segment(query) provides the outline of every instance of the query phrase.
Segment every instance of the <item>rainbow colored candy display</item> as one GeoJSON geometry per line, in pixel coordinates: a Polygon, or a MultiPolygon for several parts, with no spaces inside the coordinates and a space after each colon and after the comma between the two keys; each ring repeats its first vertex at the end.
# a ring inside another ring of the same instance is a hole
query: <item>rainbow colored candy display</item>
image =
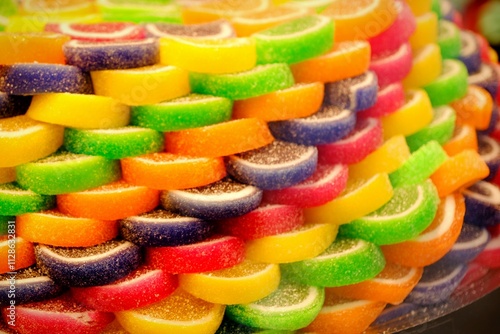
{"type": "Polygon", "coordinates": [[[497,54],[479,35],[462,29],[460,15],[447,0],[367,0],[359,7],[348,0],[151,0],[146,4],[138,0],[10,0],[0,4],[0,332],[27,334],[108,333],[133,334],[342,333],[373,333],[404,311],[445,303],[467,284],[500,267],[498,258],[500,231],[500,111],[500,67],[497,54]]]}

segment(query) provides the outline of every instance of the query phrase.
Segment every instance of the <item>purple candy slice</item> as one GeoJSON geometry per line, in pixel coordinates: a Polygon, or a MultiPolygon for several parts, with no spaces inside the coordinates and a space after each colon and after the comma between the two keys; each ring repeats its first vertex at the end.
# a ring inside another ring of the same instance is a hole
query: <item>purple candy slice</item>
{"type": "Polygon", "coordinates": [[[213,234],[214,228],[214,224],[198,218],[182,216],[176,213],[169,211],[159,209],[136,216],[129,217],[120,221],[120,231],[123,238],[140,246],[156,247],[177,246],[199,242],[207,238],[213,234]]]}
{"type": "Polygon", "coordinates": [[[280,140],[308,146],[316,146],[322,144],[332,143],[345,137],[354,129],[356,121],[355,112],[348,109],[343,109],[333,106],[322,106],[318,112],[308,117],[282,121],[270,122],[269,127],[274,137],[280,140]]]}
{"type": "Polygon", "coordinates": [[[499,169],[500,163],[500,144],[494,139],[488,136],[484,135],[478,135],[478,151],[481,157],[486,163],[489,167],[490,171],[489,175],[484,180],[491,181],[494,177],[499,169]]]}
{"type": "Polygon", "coordinates": [[[444,266],[438,263],[437,263],[425,268],[422,278],[409,295],[405,301],[411,303],[418,305],[429,305],[441,303],[449,298],[464,276],[467,270],[467,266],[464,263],[456,266],[444,266]]]}
{"type": "Polygon", "coordinates": [[[37,265],[55,281],[64,286],[79,287],[105,285],[113,282],[127,275],[137,268],[142,263],[142,255],[140,247],[128,241],[117,240],[113,240],[95,246],[79,248],[56,247],[38,244],[35,248],[35,253],[37,265]]]}
{"type": "Polygon", "coordinates": [[[89,74],[84,72],[76,66],[53,64],[25,63],[10,65],[0,65],[0,90],[13,95],[32,95],[46,93],[65,93],[88,94],[93,93],[92,83],[89,74]]]}
{"type": "Polygon", "coordinates": [[[265,190],[281,189],[292,186],[306,179],[313,174],[316,168],[318,159],[318,152],[316,146],[307,146],[275,140],[273,143],[261,148],[229,157],[226,164],[228,173],[237,180],[244,183],[250,184],[265,190]]]}
{"type": "Polygon", "coordinates": [[[48,276],[43,273],[41,269],[35,266],[30,267],[18,270],[15,274],[10,274],[8,273],[0,275],[0,306],[9,306],[11,298],[9,298],[9,294],[15,293],[15,300],[16,304],[23,304],[45,300],[62,294],[65,290],[63,287],[57,284],[48,276]],[[11,290],[12,286],[14,286],[14,290],[11,290]]]}
{"type": "Polygon", "coordinates": [[[85,71],[87,71],[136,68],[153,65],[159,62],[159,43],[157,39],[151,38],[142,40],[107,42],[92,42],[73,40],[64,45],[63,50],[68,64],[76,66],[85,71]]]}
{"type": "Polygon", "coordinates": [[[464,222],[475,225],[487,227],[496,225],[500,223],[500,190],[498,186],[492,183],[485,181],[480,181],[463,191],[466,207],[466,212],[464,218],[464,222]]]}
{"type": "Polygon", "coordinates": [[[498,77],[497,73],[495,69],[492,65],[486,63],[482,63],[478,71],[471,74],[469,74],[468,81],[469,85],[476,85],[481,87],[488,91],[495,101],[497,93],[498,87],[498,77]]]}
{"type": "Polygon", "coordinates": [[[465,30],[461,30],[461,36],[462,46],[459,57],[458,59],[462,61],[465,65],[469,73],[474,73],[478,72],[482,64],[480,48],[479,42],[473,32],[465,30]]]}
{"type": "Polygon", "coordinates": [[[456,242],[447,254],[438,261],[443,265],[451,266],[470,262],[476,258],[486,246],[487,242],[490,240],[490,236],[486,228],[468,224],[463,224],[461,232],[456,242]]]}
{"type": "Polygon", "coordinates": [[[335,106],[341,109],[349,109],[356,112],[366,109],[374,105],[377,99],[378,87],[378,82],[377,77],[374,72],[369,71],[359,76],[325,84],[325,90],[324,105],[335,106]]]}
{"type": "Polygon", "coordinates": [[[29,107],[31,102],[32,96],[24,96],[10,95],[6,93],[0,91],[0,119],[5,118],[12,117],[25,114],[29,107]]]}
{"type": "Polygon", "coordinates": [[[262,190],[254,186],[240,183],[229,178],[225,178],[221,180],[206,186],[182,190],[171,190],[162,192],[161,197],[161,205],[167,210],[178,212],[182,215],[199,218],[207,220],[219,220],[239,216],[247,213],[257,208],[262,200],[262,190]]]}

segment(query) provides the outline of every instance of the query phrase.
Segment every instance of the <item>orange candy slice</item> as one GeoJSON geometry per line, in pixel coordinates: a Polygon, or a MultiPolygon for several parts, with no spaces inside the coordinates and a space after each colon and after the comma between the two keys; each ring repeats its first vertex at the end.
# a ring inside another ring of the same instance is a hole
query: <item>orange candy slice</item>
{"type": "Polygon", "coordinates": [[[32,63],[36,62],[40,63],[61,64],[65,64],[65,59],[63,51],[63,45],[70,40],[69,36],[53,33],[4,33],[0,32],[0,45],[2,45],[2,51],[0,54],[0,64],[7,65],[18,63],[32,63]]]}
{"type": "Polygon", "coordinates": [[[235,17],[230,20],[236,32],[237,36],[249,36],[255,33],[275,26],[300,17],[316,13],[311,9],[295,7],[284,5],[286,6],[274,6],[260,12],[250,13],[235,17]]]}
{"type": "Polygon", "coordinates": [[[324,85],[320,82],[305,84],[297,84],[291,87],[256,97],[247,99],[234,101],[233,112],[232,116],[234,119],[247,118],[258,118],[267,121],[275,121],[306,117],[318,111],[323,101],[324,91],[324,85]]]}
{"type": "Polygon", "coordinates": [[[269,8],[271,4],[271,0],[213,0],[209,1],[201,2],[199,5],[189,6],[183,7],[182,14],[184,24],[191,24],[208,22],[223,18],[229,18],[261,12],[269,8]]]}
{"type": "Polygon", "coordinates": [[[8,235],[0,236],[0,274],[11,272],[15,272],[16,270],[28,267],[35,263],[35,258],[33,244],[21,237],[16,237],[13,233],[8,235]]]}
{"type": "Polygon", "coordinates": [[[388,262],[383,270],[374,278],[356,284],[333,288],[326,288],[331,290],[336,294],[345,298],[378,301],[389,303],[395,305],[402,303],[420,279],[423,273],[423,268],[408,267],[388,262]]]}
{"type": "Polygon", "coordinates": [[[449,158],[443,163],[440,166],[431,177],[431,179],[436,187],[440,197],[444,197],[461,188],[465,188],[486,177],[489,175],[489,168],[485,161],[481,157],[477,151],[467,149],[449,158]]]}
{"type": "Polygon", "coordinates": [[[457,239],[461,231],[465,212],[465,204],[463,196],[457,192],[442,199],[439,205],[435,218],[429,227],[416,238],[402,243],[391,245],[381,246],[382,250],[387,261],[398,263],[405,266],[416,267],[424,267],[436,262],[446,254],[451,248],[457,239]]]}
{"type": "Polygon", "coordinates": [[[336,41],[354,40],[366,40],[379,34],[387,29],[395,20],[398,14],[394,0],[334,0],[321,14],[332,18],[335,22],[336,27],[335,38],[336,41]]]}
{"type": "Polygon", "coordinates": [[[271,143],[274,139],[270,132],[266,122],[255,118],[242,119],[225,122],[198,128],[183,130],[175,132],[169,132],[165,134],[165,145],[167,151],[176,154],[198,157],[216,157],[227,156],[259,148],[271,143]]]}
{"type": "Polygon", "coordinates": [[[292,72],[296,82],[332,82],[341,80],[360,75],[369,69],[371,49],[369,43],[365,41],[349,41],[345,42],[336,43],[330,52],[318,57],[295,64],[291,65],[292,72]]]}
{"type": "Polygon", "coordinates": [[[34,243],[40,243],[53,246],[68,247],[87,247],[96,245],[115,238],[118,234],[118,225],[116,221],[108,221],[93,219],[72,217],[61,213],[57,211],[46,211],[42,212],[25,214],[18,216],[16,222],[18,235],[34,243]]]}
{"type": "Polygon", "coordinates": [[[123,179],[128,183],[160,190],[169,190],[193,188],[203,186],[217,181],[226,176],[226,169],[222,158],[208,158],[202,157],[198,158],[176,155],[168,153],[154,153],[137,157],[122,159],[121,162],[123,179]]]}
{"type": "Polygon", "coordinates": [[[385,308],[386,303],[377,301],[347,299],[334,294],[331,289],[325,289],[326,295],[323,307],[318,315],[311,324],[301,331],[305,333],[350,334],[356,334],[363,333],[385,308]]]}
{"type": "Polygon", "coordinates": [[[57,196],[57,203],[59,210],[63,213],[78,217],[91,218],[105,220],[117,220],[147,212],[154,209],[159,203],[159,191],[142,186],[132,185],[122,181],[117,181],[97,188],[81,192],[70,193],[57,196]]]}
{"type": "Polygon", "coordinates": [[[478,143],[476,131],[474,127],[465,123],[464,125],[457,125],[454,131],[453,137],[444,144],[443,148],[449,156],[453,156],[457,154],[466,149],[477,151],[478,149],[478,143]]]}
{"type": "Polygon", "coordinates": [[[450,106],[454,108],[457,114],[457,124],[469,124],[479,130],[486,130],[489,125],[493,110],[493,100],[490,94],[484,88],[474,85],[469,85],[466,95],[460,99],[451,103],[450,106]]]}

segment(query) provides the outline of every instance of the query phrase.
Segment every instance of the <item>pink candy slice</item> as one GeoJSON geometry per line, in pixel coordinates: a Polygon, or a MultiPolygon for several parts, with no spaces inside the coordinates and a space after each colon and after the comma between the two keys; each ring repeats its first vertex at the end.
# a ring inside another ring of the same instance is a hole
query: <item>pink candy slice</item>
{"type": "Polygon", "coordinates": [[[50,23],[45,26],[45,31],[55,32],[70,36],[72,39],[88,41],[107,41],[130,40],[138,40],[146,38],[146,32],[143,27],[135,24],[122,22],[105,22],[101,23],[88,24],[68,23],[50,23]]]}
{"type": "Polygon", "coordinates": [[[365,157],[376,149],[383,141],[382,126],[380,120],[373,118],[365,118],[358,121],[353,132],[343,139],[330,144],[327,144],[318,146],[319,158],[319,163],[330,164],[353,164],[359,162],[365,157]]]}
{"type": "Polygon", "coordinates": [[[278,190],[265,191],[263,197],[263,202],[281,204],[293,205],[304,208],[316,206],[324,204],[334,199],[345,189],[348,176],[348,169],[346,165],[340,164],[334,165],[318,165],[314,174],[304,181],[294,186],[278,190]]]}

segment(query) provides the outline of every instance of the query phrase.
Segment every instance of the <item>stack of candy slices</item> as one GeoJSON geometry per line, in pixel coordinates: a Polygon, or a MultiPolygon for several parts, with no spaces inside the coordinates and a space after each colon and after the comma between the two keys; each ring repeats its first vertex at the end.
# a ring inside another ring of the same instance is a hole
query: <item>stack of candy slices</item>
{"type": "Polygon", "coordinates": [[[131,0],[25,0],[20,3],[8,0],[0,6],[0,90],[0,331],[11,333],[187,333],[362,333],[420,307],[442,304],[467,285],[500,268],[500,120],[500,67],[497,55],[479,35],[461,28],[461,18],[447,0],[291,0],[143,1],[131,0]]]}

